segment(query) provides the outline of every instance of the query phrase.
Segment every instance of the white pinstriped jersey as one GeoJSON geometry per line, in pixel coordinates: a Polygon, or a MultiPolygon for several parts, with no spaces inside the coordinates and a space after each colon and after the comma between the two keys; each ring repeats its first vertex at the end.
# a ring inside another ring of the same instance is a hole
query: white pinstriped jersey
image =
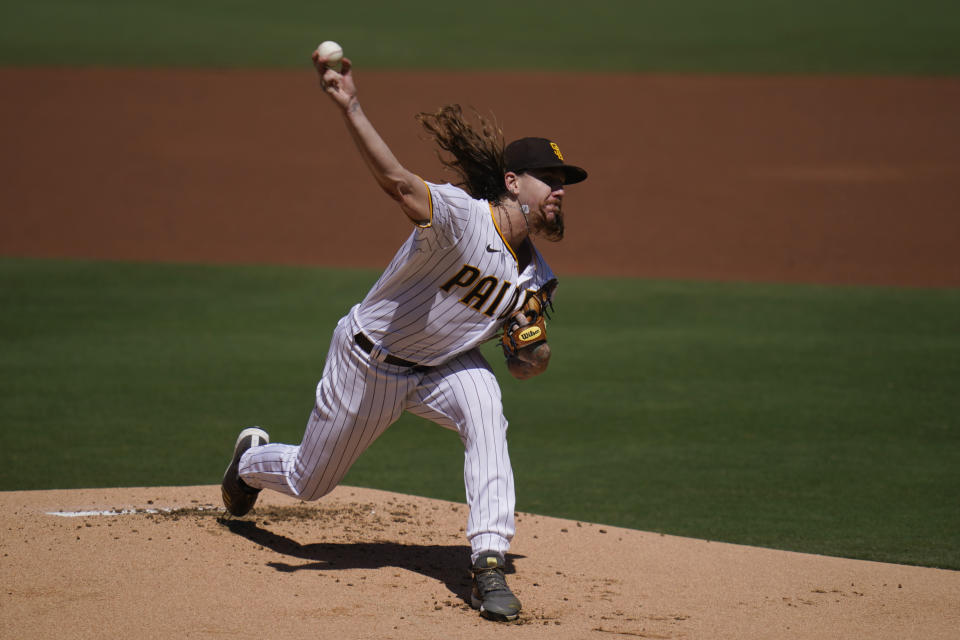
{"type": "Polygon", "coordinates": [[[415,229],[363,301],[352,310],[353,321],[369,338],[395,356],[426,365],[437,365],[494,337],[507,316],[521,307],[528,292],[534,291],[554,277],[540,253],[530,243],[532,259],[520,273],[516,254],[503,237],[495,221],[490,202],[475,199],[455,185],[426,183],[431,197],[431,220],[415,229]]]}

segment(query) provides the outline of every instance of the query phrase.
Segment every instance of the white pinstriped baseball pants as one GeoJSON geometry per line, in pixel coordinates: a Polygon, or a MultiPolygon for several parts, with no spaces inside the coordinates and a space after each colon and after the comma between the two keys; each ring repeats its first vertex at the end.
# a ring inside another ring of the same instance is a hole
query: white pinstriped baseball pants
{"type": "Polygon", "coordinates": [[[480,552],[490,550],[505,554],[515,533],[514,516],[515,503],[514,480],[507,447],[507,421],[503,414],[500,388],[486,359],[475,349],[422,373],[375,361],[354,343],[355,328],[349,315],[339,322],[334,332],[321,381],[317,386],[316,403],[300,445],[272,444],[249,449],[240,460],[239,473],[244,482],[253,487],[270,489],[304,500],[318,500],[335,488],[356,460],[405,410],[458,432],[465,448],[464,479],[469,513],[466,533],[475,561],[480,552]]]}

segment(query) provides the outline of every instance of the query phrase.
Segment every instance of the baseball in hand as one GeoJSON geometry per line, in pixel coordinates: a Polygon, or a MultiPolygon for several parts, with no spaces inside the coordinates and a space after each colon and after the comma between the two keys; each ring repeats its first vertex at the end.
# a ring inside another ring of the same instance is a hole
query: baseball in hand
{"type": "Polygon", "coordinates": [[[333,41],[324,41],[317,47],[317,51],[320,56],[326,59],[326,66],[331,69],[337,72],[341,72],[341,60],[343,56],[343,51],[341,46],[337,43],[333,41]]]}

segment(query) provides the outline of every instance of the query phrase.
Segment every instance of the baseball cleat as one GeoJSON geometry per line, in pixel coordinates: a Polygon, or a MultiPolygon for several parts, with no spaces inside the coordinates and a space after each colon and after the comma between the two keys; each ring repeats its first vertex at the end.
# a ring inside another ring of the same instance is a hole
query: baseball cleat
{"type": "Polygon", "coordinates": [[[236,516],[245,515],[253,508],[261,489],[254,489],[243,482],[238,473],[239,462],[243,454],[252,447],[264,445],[269,443],[269,435],[263,430],[257,427],[251,427],[244,430],[240,433],[236,442],[232,460],[225,472],[222,482],[222,499],[225,507],[230,514],[236,516]]]}
{"type": "Polygon", "coordinates": [[[476,563],[471,568],[473,575],[473,588],[471,596],[471,604],[474,609],[479,609],[481,616],[491,620],[502,621],[512,621],[517,619],[522,605],[509,588],[506,583],[504,572],[505,561],[501,555],[494,552],[486,552],[479,557],[476,563]]]}

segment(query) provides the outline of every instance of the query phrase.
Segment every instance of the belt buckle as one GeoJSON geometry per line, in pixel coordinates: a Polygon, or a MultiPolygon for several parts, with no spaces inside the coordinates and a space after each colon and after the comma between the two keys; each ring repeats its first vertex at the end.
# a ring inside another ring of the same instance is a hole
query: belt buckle
{"type": "Polygon", "coordinates": [[[430,367],[413,362],[394,356],[388,352],[382,347],[374,342],[362,332],[358,332],[354,337],[354,341],[359,347],[376,361],[410,369],[416,372],[422,372],[428,370],[430,367]]]}

